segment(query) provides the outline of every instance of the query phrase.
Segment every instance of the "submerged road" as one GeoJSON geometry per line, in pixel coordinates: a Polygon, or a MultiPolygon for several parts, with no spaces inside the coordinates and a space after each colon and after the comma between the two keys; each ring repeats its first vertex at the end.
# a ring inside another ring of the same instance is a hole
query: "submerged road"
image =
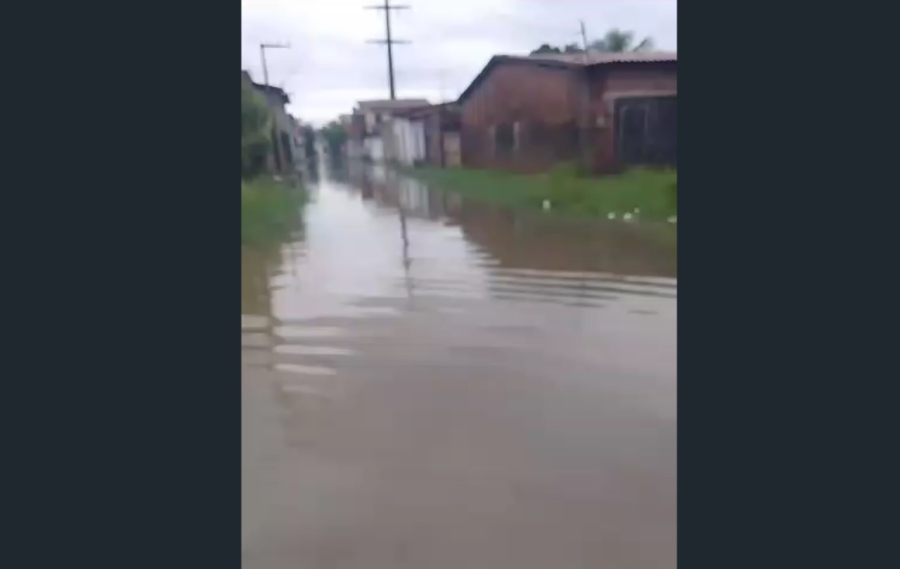
{"type": "Polygon", "coordinates": [[[306,212],[303,234],[269,251],[244,251],[242,315],[242,566],[246,569],[421,569],[674,568],[676,564],[676,293],[674,243],[654,230],[616,225],[600,228],[557,227],[475,207],[379,171],[356,171],[346,181],[322,180],[306,212]]]}

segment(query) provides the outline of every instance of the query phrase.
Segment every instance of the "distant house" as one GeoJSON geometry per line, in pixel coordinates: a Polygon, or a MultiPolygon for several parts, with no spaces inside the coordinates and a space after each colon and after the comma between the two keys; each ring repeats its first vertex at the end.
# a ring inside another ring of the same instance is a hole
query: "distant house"
{"type": "Polygon", "coordinates": [[[395,112],[387,124],[388,131],[393,138],[393,143],[386,144],[386,148],[393,147],[393,155],[388,150],[388,158],[405,165],[429,164],[435,166],[460,165],[459,124],[459,107],[454,103],[444,103],[395,112]]]}
{"type": "Polygon", "coordinates": [[[391,117],[382,124],[382,137],[384,144],[386,160],[409,166],[423,162],[425,158],[425,141],[424,114],[431,107],[420,107],[394,112],[391,117]]]}
{"type": "Polygon", "coordinates": [[[296,170],[297,158],[303,157],[296,144],[296,120],[287,113],[285,106],[291,101],[283,89],[277,87],[264,85],[253,82],[248,72],[242,70],[242,80],[249,82],[256,91],[262,95],[268,106],[273,117],[272,134],[272,147],[268,162],[269,168],[273,171],[285,173],[296,170]],[[279,139],[276,146],[276,135],[279,139]],[[281,151],[276,153],[276,148],[281,151]]]}
{"type": "Polygon", "coordinates": [[[630,52],[518,56],[494,56],[459,97],[461,117],[462,160],[465,165],[479,167],[499,167],[523,170],[543,170],[561,161],[578,161],[589,170],[600,173],[616,171],[628,165],[674,163],[676,156],[677,55],[673,53],[630,52]]]}
{"type": "MultiPolygon", "coordinates": [[[[394,100],[359,101],[351,119],[351,138],[362,156],[376,162],[383,162],[395,150],[393,137],[387,136],[387,149],[381,132],[388,129],[384,125],[389,122],[394,113],[413,108],[428,106],[429,102],[424,99],[398,99],[394,100]]],[[[348,145],[348,149],[353,145],[348,145]]]]}

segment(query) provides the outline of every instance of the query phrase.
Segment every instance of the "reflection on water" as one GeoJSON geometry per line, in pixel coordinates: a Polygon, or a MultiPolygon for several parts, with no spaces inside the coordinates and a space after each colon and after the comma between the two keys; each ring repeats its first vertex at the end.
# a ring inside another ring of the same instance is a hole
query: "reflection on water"
{"type": "Polygon", "coordinates": [[[674,226],[613,223],[565,223],[536,214],[516,214],[432,190],[381,167],[350,164],[335,177],[322,169],[305,212],[304,234],[294,242],[242,253],[242,329],[244,396],[244,566],[249,567],[547,567],[552,566],[675,567],[676,234],[674,226]]]}

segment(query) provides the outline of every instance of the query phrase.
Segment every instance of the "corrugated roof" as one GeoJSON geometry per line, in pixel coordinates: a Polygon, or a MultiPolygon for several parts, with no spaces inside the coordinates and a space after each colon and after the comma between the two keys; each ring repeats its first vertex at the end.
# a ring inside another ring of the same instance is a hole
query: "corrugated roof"
{"type": "Polygon", "coordinates": [[[504,58],[528,61],[548,61],[579,65],[596,65],[610,63],[662,62],[677,61],[677,53],[673,52],[624,52],[620,53],[594,52],[585,53],[555,54],[541,54],[526,56],[498,56],[504,58]]]}
{"type": "Polygon", "coordinates": [[[286,105],[290,103],[290,98],[284,90],[276,86],[259,84],[259,83],[252,82],[252,86],[263,94],[271,94],[279,98],[282,102],[282,104],[286,105]]]}
{"type": "Polygon", "coordinates": [[[412,108],[424,106],[428,106],[431,104],[425,99],[399,99],[389,100],[379,100],[359,101],[357,104],[360,110],[364,111],[371,110],[396,110],[412,108]]]}
{"type": "Polygon", "coordinates": [[[395,116],[408,117],[412,118],[425,116],[430,113],[444,111],[453,111],[458,102],[455,101],[450,101],[432,105],[411,107],[406,109],[398,110],[393,113],[395,116]]]}
{"type": "Polygon", "coordinates": [[[492,57],[487,64],[460,95],[457,101],[461,103],[490,72],[495,65],[506,62],[511,62],[565,68],[574,68],[608,64],[635,63],[656,63],[677,62],[677,54],[673,52],[629,52],[619,53],[597,52],[561,54],[543,54],[526,56],[506,55],[497,55],[492,57]]]}

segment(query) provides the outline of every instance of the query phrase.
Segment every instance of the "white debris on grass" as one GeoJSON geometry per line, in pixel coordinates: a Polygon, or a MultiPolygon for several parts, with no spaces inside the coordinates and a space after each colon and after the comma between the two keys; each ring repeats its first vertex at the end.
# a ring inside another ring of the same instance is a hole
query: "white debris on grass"
{"type": "Polygon", "coordinates": [[[542,207],[544,211],[548,211],[551,209],[551,205],[550,201],[545,199],[543,202],[542,207]]]}

